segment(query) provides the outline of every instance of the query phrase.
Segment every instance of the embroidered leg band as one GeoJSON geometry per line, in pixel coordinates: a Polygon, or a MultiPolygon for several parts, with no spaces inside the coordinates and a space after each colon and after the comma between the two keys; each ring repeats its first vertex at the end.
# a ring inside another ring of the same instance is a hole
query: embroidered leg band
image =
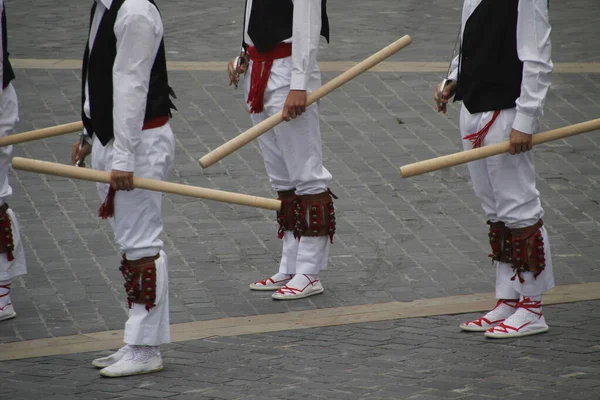
{"type": "Polygon", "coordinates": [[[132,261],[126,259],[124,254],[119,269],[122,273],[126,281],[124,285],[127,296],[129,309],[134,304],[144,304],[147,311],[156,306],[156,270],[155,261],[159,258],[159,254],[154,256],[132,261]]]}
{"type": "Polygon", "coordinates": [[[333,244],[333,239],[336,229],[335,209],[333,199],[337,197],[328,190],[319,194],[309,195],[302,195],[298,196],[293,200],[295,221],[294,237],[299,239],[303,236],[310,236],[314,237],[321,236],[328,236],[333,244]]]}
{"type": "Polygon", "coordinates": [[[7,261],[13,261],[14,257],[13,253],[14,247],[13,235],[10,217],[7,211],[10,208],[6,202],[0,209],[0,253],[6,253],[7,261]]]}
{"type": "Polygon", "coordinates": [[[512,258],[511,263],[515,272],[515,276],[513,276],[512,281],[518,276],[520,283],[525,282],[521,275],[522,272],[532,272],[536,278],[545,269],[545,258],[543,238],[540,228],[543,226],[543,221],[540,219],[537,223],[531,226],[523,228],[511,229],[512,241],[512,258]]]}
{"type": "Polygon", "coordinates": [[[279,225],[278,234],[278,239],[283,239],[285,231],[293,231],[295,227],[296,222],[294,214],[294,209],[293,202],[295,198],[295,189],[285,191],[278,191],[278,198],[281,202],[281,209],[277,213],[277,220],[279,225]]]}
{"type": "Polygon", "coordinates": [[[504,222],[494,222],[488,221],[487,223],[490,227],[489,239],[492,250],[492,253],[488,255],[495,261],[499,261],[505,263],[510,263],[511,253],[511,246],[512,242],[511,237],[511,230],[505,226],[504,222]]]}

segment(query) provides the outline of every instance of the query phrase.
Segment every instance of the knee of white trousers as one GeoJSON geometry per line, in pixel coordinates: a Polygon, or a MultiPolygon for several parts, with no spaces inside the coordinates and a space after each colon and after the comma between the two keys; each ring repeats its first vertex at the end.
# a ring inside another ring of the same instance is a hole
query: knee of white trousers
{"type": "Polygon", "coordinates": [[[555,286],[552,261],[550,249],[550,244],[545,227],[541,227],[541,231],[544,243],[545,268],[536,278],[532,272],[526,272],[521,274],[525,282],[521,283],[516,278],[514,286],[517,291],[523,296],[527,296],[528,297],[541,295],[555,286]]]}
{"type": "Polygon", "coordinates": [[[138,260],[142,258],[155,256],[157,254],[165,254],[162,251],[162,247],[145,247],[147,248],[129,249],[120,249],[126,256],[127,260],[132,261],[138,260]]]}
{"type": "Polygon", "coordinates": [[[0,254],[0,280],[9,280],[18,276],[25,275],[27,271],[24,248],[21,238],[19,224],[16,216],[12,209],[9,208],[6,212],[10,220],[11,224],[12,233],[14,248],[12,252],[14,260],[8,261],[6,253],[0,254]]]}
{"type": "Polygon", "coordinates": [[[328,262],[330,243],[329,237],[325,236],[315,237],[305,237],[300,238],[298,252],[296,260],[296,273],[301,274],[318,275],[322,269],[326,269],[328,262]]]}
{"type": "Polygon", "coordinates": [[[156,291],[157,295],[154,307],[148,311],[143,304],[133,304],[129,312],[129,317],[125,325],[124,342],[131,345],[141,345],[156,346],[161,344],[170,342],[169,305],[168,270],[168,260],[165,253],[161,250],[159,259],[156,260],[156,274],[157,278],[156,287],[156,291]]]}
{"type": "Polygon", "coordinates": [[[519,293],[514,287],[513,281],[510,280],[514,276],[514,272],[512,268],[509,264],[501,262],[496,262],[496,299],[519,299],[519,293]]]}

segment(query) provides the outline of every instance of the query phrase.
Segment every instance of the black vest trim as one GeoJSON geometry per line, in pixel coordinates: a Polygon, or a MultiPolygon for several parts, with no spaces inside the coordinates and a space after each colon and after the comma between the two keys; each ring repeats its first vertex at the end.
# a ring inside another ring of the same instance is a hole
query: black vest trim
{"type": "MultiPolygon", "coordinates": [[[[250,19],[248,25],[248,34],[260,54],[270,50],[276,45],[292,36],[293,28],[293,4],[292,0],[253,0],[250,15],[250,19]]],[[[321,34],[329,44],[330,39],[329,22],[327,14],[327,0],[321,0],[322,11],[321,20],[321,34]]]]}
{"type": "Polygon", "coordinates": [[[519,0],[483,0],[469,17],[464,27],[459,62],[459,70],[455,100],[462,100],[469,113],[475,113],[513,108],[516,104],[516,99],[520,96],[523,68],[523,64],[518,57],[516,32],[519,0]]]}
{"type": "Polygon", "coordinates": [[[8,46],[7,29],[7,22],[5,10],[3,8],[1,17],[2,27],[2,40],[3,62],[3,83],[2,81],[3,87],[7,87],[11,81],[15,79],[15,74],[13,69],[9,60],[8,46]]]}
{"type": "MultiPolygon", "coordinates": [[[[112,71],[116,56],[116,38],[114,30],[118,12],[125,0],[114,0],[110,8],[106,10],[100,22],[92,50],[89,49],[89,37],[84,54],[82,74],[82,104],[81,111],[83,123],[90,136],[95,134],[104,146],[114,137],[113,104],[113,90],[112,71]],[[89,90],[90,118],[86,116],[83,108],[85,103],[85,86],[87,80],[89,90]]],[[[176,109],[170,98],[174,94],[168,83],[165,49],[163,40],[160,45],[151,71],[145,114],[145,120],[171,115],[170,109],[176,109]]],[[[91,11],[90,22],[90,29],[96,9],[95,1],[91,11]]],[[[153,0],[148,1],[156,7],[153,0]]]]}

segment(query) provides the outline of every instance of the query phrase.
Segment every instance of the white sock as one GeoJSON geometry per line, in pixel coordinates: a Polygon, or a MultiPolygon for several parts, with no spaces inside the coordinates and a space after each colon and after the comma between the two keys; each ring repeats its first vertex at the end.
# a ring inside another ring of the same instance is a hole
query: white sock
{"type": "Polygon", "coordinates": [[[131,345],[132,351],[128,354],[128,358],[138,362],[144,362],[156,356],[160,356],[160,346],[133,345],[131,345]]]}
{"type": "Polygon", "coordinates": [[[296,289],[300,289],[302,290],[312,282],[319,280],[319,275],[317,274],[296,274],[293,279],[289,282],[287,284],[288,287],[292,287],[296,289]]]}
{"type": "Polygon", "coordinates": [[[280,273],[282,272],[279,272],[277,273],[271,277],[272,280],[276,282],[286,280],[292,279],[294,276],[295,275],[280,273]]]}

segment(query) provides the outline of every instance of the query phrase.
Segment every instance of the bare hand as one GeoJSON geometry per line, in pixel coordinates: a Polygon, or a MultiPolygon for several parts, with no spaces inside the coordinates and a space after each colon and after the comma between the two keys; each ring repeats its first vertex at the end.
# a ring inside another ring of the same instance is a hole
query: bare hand
{"type": "Polygon", "coordinates": [[[533,135],[527,134],[514,129],[511,130],[510,137],[510,154],[517,154],[528,151],[532,149],[532,139],[533,135]]]}
{"type": "Polygon", "coordinates": [[[239,66],[235,72],[235,62],[236,58],[230,60],[227,66],[229,77],[229,87],[233,84],[237,87],[239,80],[239,75],[245,73],[247,69],[249,61],[247,55],[243,54],[239,54],[241,59],[239,66]]]}
{"type": "Polygon", "coordinates": [[[454,95],[456,91],[456,81],[452,80],[447,83],[440,99],[440,93],[441,83],[437,85],[434,92],[434,106],[437,112],[441,112],[445,114],[447,111],[447,104],[454,95]],[[441,107],[437,105],[440,103],[441,107]]]}
{"type": "Polygon", "coordinates": [[[81,162],[79,164],[80,167],[85,167],[85,159],[91,152],[92,146],[88,143],[84,143],[81,148],[79,148],[81,141],[79,140],[73,144],[72,149],[72,164],[77,166],[77,162],[81,162]]]}
{"type": "Polygon", "coordinates": [[[304,90],[290,90],[283,109],[282,114],[284,120],[289,121],[299,116],[306,111],[307,97],[307,92],[304,90]]]}
{"type": "Polygon", "coordinates": [[[110,183],[111,187],[115,190],[124,190],[129,191],[134,189],[133,178],[133,172],[128,172],[116,170],[113,169],[111,172],[111,179],[110,183]]]}

